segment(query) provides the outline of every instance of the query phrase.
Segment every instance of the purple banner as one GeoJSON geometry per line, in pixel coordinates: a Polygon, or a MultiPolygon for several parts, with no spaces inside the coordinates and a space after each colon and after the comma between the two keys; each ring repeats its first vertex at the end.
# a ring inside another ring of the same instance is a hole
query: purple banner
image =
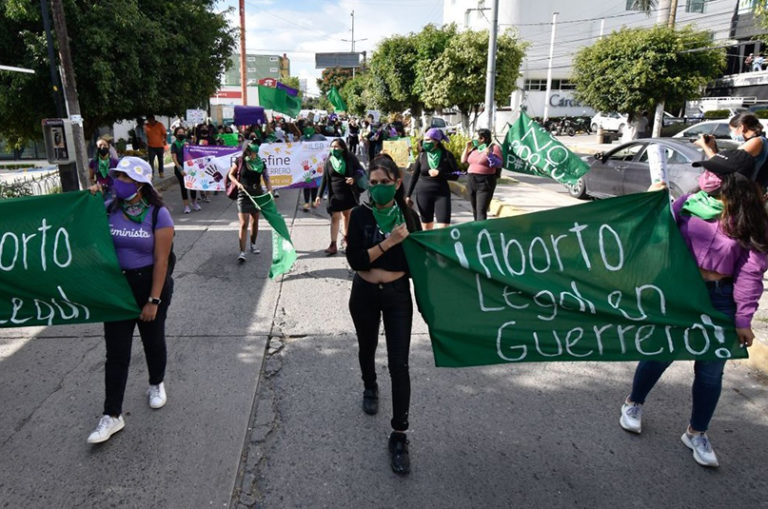
{"type": "Polygon", "coordinates": [[[295,97],[298,95],[298,90],[292,88],[280,82],[276,82],[276,88],[284,91],[289,95],[295,97]]]}
{"type": "Polygon", "coordinates": [[[256,106],[234,106],[234,125],[241,125],[265,124],[267,119],[264,108],[256,106]]]}

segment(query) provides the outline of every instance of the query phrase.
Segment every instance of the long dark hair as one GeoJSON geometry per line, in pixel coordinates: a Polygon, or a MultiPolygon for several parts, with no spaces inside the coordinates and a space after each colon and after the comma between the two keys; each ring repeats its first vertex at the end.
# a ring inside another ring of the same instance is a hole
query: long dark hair
{"type": "Polygon", "coordinates": [[[348,153],[349,153],[347,144],[345,143],[343,139],[339,138],[338,138],[331,140],[331,145],[335,143],[338,143],[343,152],[343,157],[347,157],[348,153]]]}
{"type": "Polygon", "coordinates": [[[759,119],[754,114],[744,112],[736,114],[729,122],[729,125],[735,128],[742,127],[746,130],[757,132],[760,136],[763,132],[763,126],[759,119]]]}
{"type": "MultiPolygon", "coordinates": [[[[393,180],[402,179],[402,174],[399,168],[390,155],[385,153],[381,153],[372,160],[368,170],[369,178],[371,172],[378,170],[382,170],[393,180]]],[[[407,227],[410,233],[420,229],[419,217],[405,203],[404,183],[402,181],[400,186],[397,190],[394,197],[395,201],[402,212],[407,227]]]]}
{"type": "Polygon", "coordinates": [[[763,253],[768,252],[768,217],[759,187],[756,183],[739,174],[720,175],[722,183],[719,189],[719,196],[725,205],[720,225],[728,237],[738,240],[743,247],[763,253]]]}
{"type": "Polygon", "coordinates": [[[484,129],[479,129],[477,132],[478,138],[485,141],[485,143],[489,145],[493,142],[492,138],[491,133],[489,129],[486,129],[482,128],[484,129]]]}

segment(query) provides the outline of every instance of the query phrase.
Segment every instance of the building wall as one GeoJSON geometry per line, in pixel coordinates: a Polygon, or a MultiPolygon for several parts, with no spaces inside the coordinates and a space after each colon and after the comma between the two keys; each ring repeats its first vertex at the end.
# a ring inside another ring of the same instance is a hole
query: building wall
{"type": "MultiPolygon", "coordinates": [[[[268,55],[246,54],[247,80],[249,84],[256,83],[259,79],[268,78],[280,79],[290,75],[290,61],[287,57],[278,55],[268,55]]],[[[232,66],[224,75],[222,84],[225,86],[240,86],[240,54],[236,54],[231,57],[232,66]]]]}

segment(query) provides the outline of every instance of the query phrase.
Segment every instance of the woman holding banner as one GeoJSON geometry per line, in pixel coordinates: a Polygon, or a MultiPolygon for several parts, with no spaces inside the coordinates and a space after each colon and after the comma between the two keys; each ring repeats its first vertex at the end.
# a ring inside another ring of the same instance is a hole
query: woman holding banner
{"type": "Polygon", "coordinates": [[[442,145],[442,140],[448,140],[447,135],[437,128],[431,128],[426,133],[414,165],[409,187],[406,193],[406,202],[410,207],[413,203],[411,196],[416,192],[416,202],[421,219],[423,229],[430,230],[435,226],[435,217],[437,221],[437,228],[447,227],[450,223],[451,213],[451,193],[448,183],[448,178],[459,173],[456,160],[452,153],[442,145]]]}
{"type": "Polygon", "coordinates": [[[185,172],[184,167],[183,149],[186,144],[186,128],[179,126],[174,131],[174,141],[171,145],[171,155],[174,165],[174,173],[179,183],[184,209],[184,214],[188,214],[193,210],[198,211],[202,209],[197,202],[197,194],[196,190],[190,190],[188,194],[184,181],[185,172]],[[192,199],[192,205],[190,209],[189,196],[190,194],[192,199]]]}
{"type": "Polygon", "coordinates": [[[375,357],[381,320],[383,315],[387,350],[388,366],[391,379],[393,411],[391,425],[393,430],[389,438],[389,449],[391,457],[391,467],[397,474],[407,474],[410,469],[407,437],[410,396],[410,382],[408,361],[413,311],[409,279],[409,269],[401,243],[412,232],[420,229],[419,217],[404,203],[401,173],[389,155],[380,155],[371,162],[369,173],[369,193],[373,202],[356,207],[351,214],[349,230],[349,241],[346,257],[352,269],[356,271],[349,300],[349,307],[358,338],[360,364],[364,386],[362,408],[365,413],[372,415],[378,413],[378,386],[376,378],[375,357]]]}
{"type": "Polygon", "coordinates": [[[238,235],[240,252],[237,259],[239,263],[244,263],[246,259],[245,248],[249,222],[251,230],[250,241],[250,252],[258,255],[260,251],[256,246],[258,231],[259,210],[252,197],[264,194],[262,180],[266,185],[269,193],[273,191],[265,163],[259,155],[260,143],[257,138],[252,138],[245,147],[241,155],[232,166],[229,173],[229,179],[236,184],[239,189],[237,201],[238,217],[240,226],[238,235]]]}
{"type": "Polygon", "coordinates": [[[491,132],[487,129],[479,129],[476,138],[467,143],[461,158],[461,162],[469,165],[468,172],[468,185],[473,213],[475,221],[487,219],[487,212],[495,190],[497,178],[497,171],[501,170],[502,160],[502,153],[499,146],[492,143],[491,132]]]}
{"type": "MultiPolygon", "coordinates": [[[[763,290],[762,278],[768,266],[768,221],[760,191],[752,178],[754,171],[754,158],[743,150],[731,150],[718,153],[710,159],[692,164],[705,168],[699,179],[700,192],[682,196],[673,203],[673,212],[679,229],[697,263],[710,295],[713,307],[733,318],[737,335],[742,347],[750,346],[754,338],[751,322],[763,290]]],[[[683,443],[693,451],[694,460],[702,466],[717,467],[719,462],[706,433],[716,408],[721,391],[723,371],[726,359],[710,361],[695,361],[694,366],[694,378],[692,390],[692,411],[688,427],[681,437],[683,443]]],[[[671,362],[641,361],[637,366],[631,392],[622,406],[620,424],[626,431],[641,433],[642,406],[648,394],[671,362]]]]}
{"type": "MultiPolygon", "coordinates": [[[[134,329],[138,326],[145,353],[149,374],[148,403],[151,408],[158,409],[164,406],[167,400],[164,384],[167,357],[165,335],[165,321],[173,290],[170,265],[174,226],[170,214],[152,185],[152,168],[145,160],[135,157],[124,157],[113,171],[115,199],[108,208],[109,223],[119,264],[142,313],[135,319],[104,323],[106,350],[104,415],[86,441],[93,444],[104,442],[125,426],[122,414],[122,406],[131,355],[131,346],[134,329]]],[[[90,191],[103,190],[97,183],[90,191]]]]}
{"type": "Polygon", "coordinates": [[[328,190],[328,211],[331,216],[331,242],[325,253],[330,256],[337,253],[337,240],[339,232],[339,223],[343,217],[344,222],[342,232],[344,241],[346,243],[351,209],[357,205],[359,192],[356,186],[365,175],[365,171],[356,156],[349,151],[345,142],[341,139],[336,139],[330,144],[331,152],[325,163],[321,182],[315,204],[319,205],[326,189],[328,190]]]}

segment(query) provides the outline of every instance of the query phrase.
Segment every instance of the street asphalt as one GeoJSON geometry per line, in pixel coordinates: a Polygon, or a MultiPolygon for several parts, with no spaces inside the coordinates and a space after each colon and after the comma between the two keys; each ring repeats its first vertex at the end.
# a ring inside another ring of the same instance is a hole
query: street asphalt
{"type": "MultiPolygon", "coordinates": [[[[200,212],[184,216],[176,185],[164,192],[176,223],[176,285],[168,323],[168,404],[161,410],[149,410],[145,394],[147,373],[140,342],[136,336],[125,403],[126,428],[100,447],[84,442],[100,416],[103,397],[104,348],[100,324],[29,329],[0,329],[0,508],[79,508],[102,507],[153,508],[360,508],[461,508],[768,507],[768,478],[763,475],[768,427],[767,381],[743,362],[727,365],[723,394],[709,433],[722,465],[717,471],[699,467],[680,440],[690,411],[691,362],[678,362],[669,369],[645,405],[643,435],[630,435],[618,427],[619,408],[631,385],[634,363],[542,363],[451,369],[434,367],[426,325],[416,313],[410,358],[412,385],[410,448],[413,472],[405,478],[391,472],[386,448],[392,402],[382,334],[377,366],[381,391],[380,414],[370,417],[361,411],[362,384],[357,359],[356,339],[347,307],[352,274],[343,255],[323,256],[329,241],[329,220],[323,209],[302,212],[299,191],[283,191],[277,202],[288,223],[299,256],[293,271],[273,282],[267,278],[271,248],[268,224],[261,220],[260,255],[249,255],[246,263],[238,266],[235,204],[220,194],[200,212]]],[[[549,189],[525,187],[528,202],[539,192],[539,203],[573,204],[569,196],[549,189]]],[[[454,221],[471,220],[467,203],[454,196],[454,221]]],[[[514,200],[514,189],[502,192],[514,200]]]]}

